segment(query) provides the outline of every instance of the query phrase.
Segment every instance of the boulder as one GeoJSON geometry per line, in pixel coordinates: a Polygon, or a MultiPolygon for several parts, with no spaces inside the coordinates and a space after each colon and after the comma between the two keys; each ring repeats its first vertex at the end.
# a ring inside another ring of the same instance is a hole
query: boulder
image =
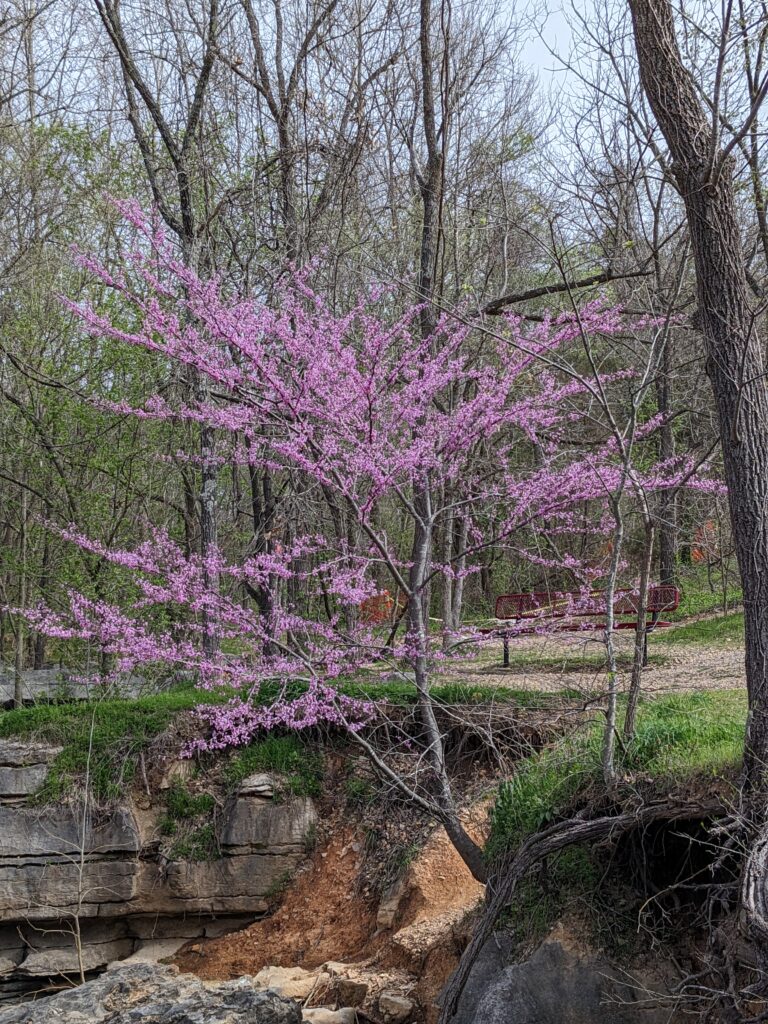
{"type": "Polygon", "coordinates": [[[493,968],[498,959],[489,947],[489,957],[479,959],[479,978],[470,977],[470,990],[461,1001],[453,1024],[595,1024],[650,1024],[667,1018],[654,1013],[645,1002],[633,1005],[634,993],[626,978],[615,976],[607,962],[582,959],[569,952],[558,941],[543,943],[528,961],[504,967],[496,973],[493,968]]]}
{"type": "Polygon", "coordinates": [[[285,1000],[273,992],[256,990],[248,977],[236,981],[205,985],[193,975],[181,975],[173,967],[138,963],[127,965],[116,965],[98,978],[83,985],[31,1003],[0,1009],[0,1024],[87,1024],[100,1024],[107,1021],[111,1024],[149,1024],[301,1024],[301,1010],[295,1002],[285,1000]]]}
{"type": "Polygon", "coordinates": [[[221,833],[220,841],[223,848],[232,847],[250,851],[269,850],[302,850],[308,833],[317,820],[313,802],[308,798],[297,798],[285,803],[277,804],[248,796],[238,796],[231,808],[221,833]]]}
{"type": "Polygon", "coordinates": [[[345,1006],[354,1007],[362,1006],[368,995],[369,987],[367,983],[361,980],[341,976],[334,979],[336,992],[339,1002],[345,1006]]]}
{"type": "Polygon", "coordinates": [[[307,1008],[302,1011],[302,1020],[308,1024],[357,1024],[357,1014],[354,1008],[350,1008],[332,1009],[324,1007],[317,1007],[315,1008],[307,1008]]]}

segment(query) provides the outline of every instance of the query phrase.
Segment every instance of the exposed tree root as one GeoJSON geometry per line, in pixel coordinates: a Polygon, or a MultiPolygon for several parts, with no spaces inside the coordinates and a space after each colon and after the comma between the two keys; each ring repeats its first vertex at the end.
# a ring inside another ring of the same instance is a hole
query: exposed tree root
{"type": "MultiPolygon", "coordinates": [[[[492,933],[501,913],[511,901],[518,885],[533,867],[547,857],[573,845],[610,839],[632,830],[644,828],[656,822],[703,818],[716,818],[725,815],[728,810],[722,801],[714,799],[710,801],[677,802],[667,801],[644,805],[618,814],[593,818],[578,816],[552,826],[532,836],[521,845],[511,858],[497,867],[487,886],[485,907],[472,939],[462,957],[458,968],[445,990],[439,1019],[441,1024],[450,1024],[456,1013],[459,1001],[473,966],[483,946],[492,933]]],[[[768,834],[763,849],[763,864],[768,863],[768,834]]],[[[768,916],[763,919],[768,926],[768,916]]]]}

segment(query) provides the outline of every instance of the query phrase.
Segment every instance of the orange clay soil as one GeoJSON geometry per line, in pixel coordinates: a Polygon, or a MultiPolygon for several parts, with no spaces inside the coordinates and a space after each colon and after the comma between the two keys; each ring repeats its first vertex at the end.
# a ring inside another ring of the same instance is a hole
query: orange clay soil
{"type": "Polygon", "coordinates": [[[181,970],[191,972],[205,979],[230,979],[245,974],[255,974],[264,966],[316,967],[328,961],[354,957],[366,944],[375,929],[376,908],[364,905],[355,895],[355,884],[361,857],[353,848],[354,837],[350,828],[335,833],[322,850],[316,850],[310,861],[292,880],[275,912],[244,930],[210,940],[201,940],[183,948],[175,960],[181,970]]]}
{"type": "MultiPolygon", "coordinates": [[[[175,961],[180,968],[206,979],[228,979],[257,972],[266,966],[315,968],[329,961],[354,963],[369,972],[406,972],[412,977],[414,992],[425,1007],[432,1002],[456,964],[467,937],[463,921],[482,897],[483,889],[471,876],[442,829],[436,829],[410,867],[401,885],[402,897],[392,929],[376,931],[377,906],[357,895],[357,881],[362,861],[362,842],[351,824],[340,825],[323,847],[316,850],[308,864],[295,876],[274,913],[243,930],[220,938],[193,942],[180,951],[175,961]]],[[[471,816],[475,833],[484,831],[485,808],[477,808],[471,816]]]]}

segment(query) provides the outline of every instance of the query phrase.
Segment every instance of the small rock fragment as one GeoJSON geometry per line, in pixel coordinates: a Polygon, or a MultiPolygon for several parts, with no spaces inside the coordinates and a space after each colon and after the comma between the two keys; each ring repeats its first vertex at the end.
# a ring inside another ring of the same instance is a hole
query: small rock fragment
{"type": "Polygon", "coordinates": [[[402,1024],[409,1020],[414,1011],[415,1007],[413,1001],[406,997],[394,993],[386,992],[382,992],[379,998],[379,1009],[385,1020],[391,1024],[402,1024]]]}
{"type": "Polygon", "coordinates": [[[346,1006],[353,1007],[357,1007],[362,1006],[368,994],[368,986],[365,982],[346,977],[339,977],[336,981],[336,990],[339,1002],[346,1006]]]}
{"type": "Polygon", "coordinates": [[[240,796],[252,796],[267,799],[272,799],[274,795],[274,781],[270,776],[264,773],[255,773],[245,778],[240,784],[238,791],[240,796]]]}
{"type": "Polygon", "coordinates": [[[336,1010],[323,1007],[307,1008],[302,1011],[302,1020],[308,1024],[356,1024],[356,1011],[352,1008],[344,1008],[336,1010]]]}

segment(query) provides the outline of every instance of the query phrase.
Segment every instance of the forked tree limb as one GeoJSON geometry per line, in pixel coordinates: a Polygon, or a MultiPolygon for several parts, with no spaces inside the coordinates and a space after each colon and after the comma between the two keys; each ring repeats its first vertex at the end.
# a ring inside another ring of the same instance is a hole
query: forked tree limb
{"type": "MultiPolygon", "coordinates": [[[[456,1013],[459,1001],[471,971],[483,946],[492,933],[499,916],[512,900],[519,883],[534,866],[549,856],[571,846],[588,842],[596,842],[617,837],[637,828],[644,828],[656,822],[720,817],[727,813],[727,807],[719,800],[688,802],[665,802],[646,805],[620,814],[593,818],[573,818],[554,825],[528,838],[519,848],[512,858],[496,870],[488,884],[486,895],[486,905],[472,939],[463,954],[457,969],[447,986],[443,995],[439,1024],[450,1024],[456,1013]]],[[[768,864],[768,839],[767,835],[764,853],[768,864]]]]}

